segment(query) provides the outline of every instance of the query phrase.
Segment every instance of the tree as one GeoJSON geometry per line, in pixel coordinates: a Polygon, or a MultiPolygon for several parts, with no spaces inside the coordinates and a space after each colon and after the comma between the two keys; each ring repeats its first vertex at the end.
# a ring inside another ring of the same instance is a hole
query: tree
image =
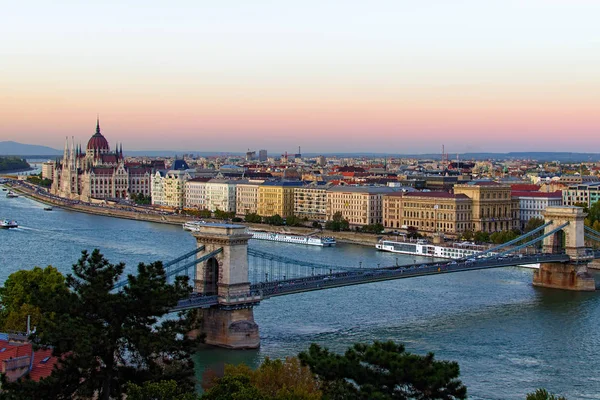
{"type": "Polygon", "coordinates": [[[316,229],[322,230],[323,228],[322,224],[317,221],[313,221],[312,223],[312,227],[316,229]]]}
{"type": "Polygon", "coordinates": [[[336,231],[349,230],[349,221],[343,218],[343,216],[341,212],[336,212],[333,216],[331,220],[326,222],[325,227],[325,228],[329,230],[336,231]]]}
{"type": "Polygon", "coordinates": [[[217,381],[219,383],[210,389],[202,396],[202,400],[267,400],[256,387],[251,384],[249,376],[239,375],[232,376],[225,376],[217,381]]]}
{"type": "Polygon", "coordinates": [[[474,234],[472,230],[466,230],[462,233],[461,238],[467,241],[470,241],[474,239],[474,234]]]}
{"type": "Polygon", "coordinates": [[[234,217],[235,216],[235,212],[228,212],[220,210],[216,210],[215,212],[214,210],[214,217],[218,219],[230,219],[234,217]]]}
{"type": "MultiPolygon", "coordinates": [[[[73,274],[66,277],[66,284],[71,291],[59,308],[66,311],[57,316],[36,339],[42,344],[52,346],[54,356],[61,357],[60,366],[49,378],[43,380],[38,392],[43,391],[45,398],[67,399],[95,396],[99,399],[121,398],[129,381],[137,385],[164,380],[174,380],[182,392],[194,392],[192,353],[195,344],[185,336],[192,328],[185,319],[161,319],[180,299],[189,295],[191,290],[186,277],[176,277],[174,284],[167,284],[165,271],[161,262],[138,265],[137,275],[128,275],[128,285],[121,291],[113,291],[114,284],[120,279],[125,267],[124,263],[110,264],[97,249],[90,254],[83,250],[81,259],[73,266],[73,274]]],[[[23,390],[18,382],[2,388],[12,392],[23,390]]]]}
{"type": "Polygon", "coordinates": [[[535,217],[534,217],[530,219],[529,220],[525,226],[524,232],[526,233],[531,231],[543,225],[545,222],[543,218],[535,217]]]}
{"type": "Polygon", "coordinates": [[[478,243],[486,243],[490,241],[490,238],[489,233],[482,231],[478,231],[474,233],[474,241],[478,243]]]}
{"type": "Polygon", "coordinates": [[[595,222],[600,221],[600,202],[596,202],[591,205],[591,206],[588,211],[588,215],[586,219],[590,220],[589,221],[589,226],[593,228],[595,222]]]}
{"type": "Polygon", "coordinates": [[[0,324],[3,330],[13,330],[26,332],[27,315],[31,316],[32,327],[48,324],[50,319],[54,318],[55,312],[59,311],[59,307],[69,292],[63,275],[54,267],[49,266],[43,269],[38,266],[31,270],[23,270],[12,273],[0,289],[0,299],[2,307],[0,313],[0,324]]]}
{"type": "Polygon", "coordinates": [[[188,392],[184,392],[179,389],[176,381],[172,380],[167,381],[151,382],[146,382],[141,386],[131,383],[127,385],[127,400],[196,400],[199,398],[196,394],[188,392]]]}
{"type": "Polygon", "coordinates": [[[278,214],[275,214],[275,215],[267,217],[264,217],[264,222],[270,225],[272,225],[279,226],[284,225],[284,221],[282,217],[278,214]]]}
{"type": "Polygon", "coordinates": [[[384,226],[382,224],[378,223],[375,224],[367,225],[366,225],[361,228],[362,232],[369,233],[379,234],[380,233],[384,230],[384,226]]]}
{"type": "Polygon", "coordinates": [[[545,389],[537,389],[535,392],[527,394],[526,400],[566,400],[566,398],[562,396],[560,396],[560,397],[550,393],[545,389]]]}
{"type": "Polygon", "coordinates": [[[390,342],[375,342],[371,345],[357,344],[347,350],[344,355],[331,353],[325,348],[312,344],[307,352],[300,353],[299,357],[302,363],[308,365],[322,382],[325,396],[334,399],[446,399],[466,399],[467,389],[458,378],[460,372],[457,362],[435,361],[433,353],[429,353],[425,356],[416,355],[406,352],[403,345],[390,342]]]}
{"type": "Polygon", "coordinates": [[[247,215],[246,213],[244,220],[249,223],[261,223],[262,221],[262,217],[255,213],[248,213],[247,215]]]}
{"type": "Polygon", "coordinates": [[[303,225],[302,220],[298,217],[294,215],[291,215],[286,218],[286,225],[291,226],[301,226],[303,225]]]}
{"type": "Polygon", "coordinates": [[[289,399],[300,400],[317,400],[322,398],[319,384],[314,375],[307,366],[302,366],[298,358],[294,357],[288,357],[283,361],[266,358],[259,368],[254,370],[244,364],[236,365],[226,365],[223,378],[214,378],[214,372],[212,372],[213,379],[209,384],[203,386],[209,396],[204,398],[214,399],[217,392],[223,398],[233,398],[241,392],[255,390],[254,394],[265,400],[285,400],[289,399]]]}

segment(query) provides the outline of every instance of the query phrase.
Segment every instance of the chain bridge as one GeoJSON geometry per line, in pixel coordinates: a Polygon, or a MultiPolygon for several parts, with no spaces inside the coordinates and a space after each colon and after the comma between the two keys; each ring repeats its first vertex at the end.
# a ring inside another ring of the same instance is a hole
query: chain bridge
{"type": "MultiPolygon", "coordinates": [[[[595,291],[595,281],[587,271],[587,264],[595,258],[600,258],[600,233],[584,225],[585,212],[579,207],[549,207],[544,214],[545,224],[511,241],[491,248],[467,259],[431,262],[408,266],[391,265],[374,268],[359,268],[355,266],[323,264],[294,259],[281,254],[275,254],[247,248],[250,237],[245,226],[229,224],[204,224],[196,234],[197,248],[171,261],[164,264],[168,278],[186,274],[194,284],[194,292],[190,297],[179,301],[173,312],[197,308],[202,317],[202,332],[206,334],[206,343],[232,348],[254,348],[259,346],[258,326],[254,321],[252,307],[271,297],[381,281],[540,263],[540,268],[534,272],[533,285],[568,290],[595,291]]],[[[128,281],[121,281],[115,287],[126,285],[128,281]]]]}

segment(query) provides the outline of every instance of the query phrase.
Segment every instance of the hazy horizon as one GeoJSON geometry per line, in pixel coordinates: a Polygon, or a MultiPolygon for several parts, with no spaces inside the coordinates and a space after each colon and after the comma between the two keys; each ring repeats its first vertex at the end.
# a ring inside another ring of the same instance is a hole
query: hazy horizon
{"type": "Polygon", "coordinates": [[[266,149],[273,153],[295,153],[300,145],[303,153],[440,153],[443,144],[449,154],[468,152],[548,151],[592,152],[600,146],[600,26],[595,19],[600,13],[600,2],[589,0],[492,0],[485,2],[472,0],[370,1],[241,2],[180,2],[169,6],[157,1],[120,3],[34,2],[12,2],[4,6],[0,33],[7,39],[0,44],[0,140],[39,144],[62,150],[66,135],[85,145],[95,129],[96,116],[99,112],[102,131],[112,147],[119,141],[126,151],[184,150],[241,152],[266,149]]]}

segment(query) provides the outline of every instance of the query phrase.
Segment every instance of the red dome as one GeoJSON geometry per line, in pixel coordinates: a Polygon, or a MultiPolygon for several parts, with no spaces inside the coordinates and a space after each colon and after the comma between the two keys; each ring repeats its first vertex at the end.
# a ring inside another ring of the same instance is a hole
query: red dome
{"type": "Polygon", "coordinates": [[[100,132],[99,119],[97,121],[96,133],[92,136],[88,142],[87,146],[87,150],[98,150],[96,151],[105,150],[107,153],[110,149],[108,142],[100,132]]]}
{"type": "Polygon", "coordinates": [[[97,133],[92,136],[88,142],[87,146],[87,150],[109,150],[109,145],[107,141],[102,134],[97,133]]]}

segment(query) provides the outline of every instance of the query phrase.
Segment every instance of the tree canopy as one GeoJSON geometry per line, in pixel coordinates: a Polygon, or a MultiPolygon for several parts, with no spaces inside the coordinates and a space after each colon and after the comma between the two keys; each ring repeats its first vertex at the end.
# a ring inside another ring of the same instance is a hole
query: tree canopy
{"type": "Polygon", "coordinates": [[[349,222],[348,220],[343,218],[343,216],[341,212],[337,212],[333,215],[332,219],[326,222],[325,227],[326,229],[334,231],[340,231],[349,230],[349,222]]]}
{"type": "Polygon", "coordinates": [[[302,366],[297,357],[289,357],[284,360],[273,360],[266,358],[259,368],[254,370],[244,364],[236,365],[226,365],[223,378],[216,378],[204,386],[206,393],[203,399],[213,400],[235,398],[248,398],[254,399],[254,397],[242,397],[249,393],[261,399],[268,400],[285,400],[289,399],[300,400],[317,400],[322,398],[319,384],[314,375],[307,366],[302,366]]]}
{"type": "Polygon", "coordinates": [[[31,270],[22,270],[12,273],[0,289],[1,310],[0,315],[0,325],[4,331],[9,330],[26,332],[27,315],[31,316],[31,327],[49,323],[48,319],[52,319],[60,309],[62,302],[69,292],[64,276],[54,267],[49,266],[43,269],[37,266],[31,270]]]}
{"type": "Polygon", "coordinates": [[[432,353],[422,356],[406,352],[403,345],[390,342],[375,342],[371,345],[357,344],[347,350],[344,355],[338,355],[313,343],[307,352],[300,353],[299,357],[303,364],[307,364],[323,384],[324,395],[332,399],[439,399],[466,399],[466,388],[458,378],[460,372],[457,362],[435,361],[432,353]]]}
{"type": "Polygon", "coordinates": [[[165,314],[182,298],[190,294],[191,289],[187,282],[187,277],[177,277],[174,284],[167,284],[165,271],[161,262],[138,265],[137,275],[128,275],[129,284],[120,291],[114,291],[113,287],[123,274],[125,264],[110,264],[97,249],[90,254],[86,250],[73,269],[73,274],[67,276],[66,283],[69,291],[58,308],[62,311],[44,327],[43,335],[38,335],[36,340],[41,344],[53,346],[53,355],[60,357],[60,368],[54,370],[51,376],[34,386],[30,381],[7,384],[3,389],[7,395],[20,393],[27,398],[42,398],[69,399],[75,397],[83,398],[97,395],[98,399],[117,398],[124,394],[128,382],[138,385],[165,380],[174,380],[182,392],[194,392],[192,352],[194,343],[185,336],[191,329],[186,319],[165,319],[165,314]]]}

